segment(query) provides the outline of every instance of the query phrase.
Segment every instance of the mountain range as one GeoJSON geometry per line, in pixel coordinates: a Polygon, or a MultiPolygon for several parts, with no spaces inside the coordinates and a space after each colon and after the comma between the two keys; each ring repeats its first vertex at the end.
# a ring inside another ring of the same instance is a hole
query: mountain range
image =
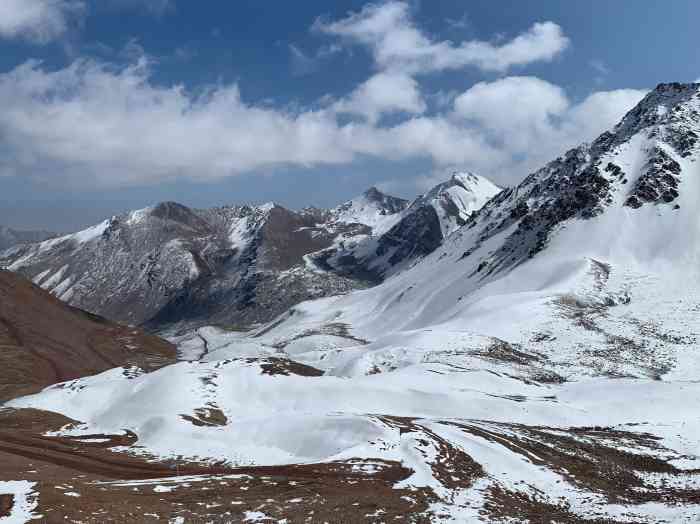
{"type": "Polygon", "coordinates": [[[372,285],[434,250],[449,234],[500,189],[484,179],[472,174],[458,174],[413,202],[391,197],[372,187],[359,197],[332,209],[309,208],[295,212],[273,203],[256,206],[247,205],[198,210],[170,202],[112,217],[83,231],[33,244],[21,244],[0,253],[0,264],[24,275],[69,304],[117,321],[160,329],[174,325],[190,327],[215,322],[239,329],[271,320],[297,303],[372,285]]]}
{"type": "MultiPolygon", "coordinates": [[[[42,453],[41,460],[63,464],[81,454],[73,468],[91,477],[63,476],[60,485],[127,519],[124,500],[151,508],[157,518],[212,521],[489,522],[635,523],[694,522],[700,512],[700,320],[700,84],[670,83],[656,87],[609,132],[562,155],[508,189],[473,174],[457,174],[410,203],[373,190],[334,209],[291,211],[272,204],[195,211],[171,202],[115,217],[80,233],[3,251],[2,263],[73,306],[159,332],[176,346],[180,361],[155,370],[118,367],[6,402],[5,417],[29,417],[53,447],[70,443],[72,451],[42,453]],[[119,463],[118,482],[95,464],[119,463]],[[35,420],[39,412],[67,418],[71,424],[35,420]],[[82,438],[103,440],[96,448],[76,444],[82,438]]],[[[54,501],[56,487],[38,494],[54,501]]]]}

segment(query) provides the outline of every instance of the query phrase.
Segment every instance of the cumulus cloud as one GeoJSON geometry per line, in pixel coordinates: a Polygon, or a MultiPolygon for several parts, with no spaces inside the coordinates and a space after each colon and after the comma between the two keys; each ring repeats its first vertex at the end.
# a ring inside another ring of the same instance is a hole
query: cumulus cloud
{"type": "Polygon", "coordinates": [[[398,112],[417,114],[423,113],[426,109],[426,105],[421,94],[419,85],[416,80],[409,76],[401,73],[382,72],[374,75],[354,90],[348,97],[337,102],[332,107],[337,113],[345,113],[363,116],[372,122],[376,122],[383,114],[398,112]]]}
{"type": "Polygon", "coordinates": [[[365,45],[371,49],[378,68],[397,70],[413,74],[459,69],[472,65],[485,71],[503,72],[513,67],[540,61],[551,61],[568,47],[569,41],[559,26],[552,22],[535,23],[529,30],[502,44],[496,44],[484,41],[467,41],[456,44],[449,41],[434,41],[424,34],[412,21],[410,5],[401,1],[391,1],[378,4],[371,4],[344,19],[336,21],[317,20],[314,27],[321,32],[343,38],[350,42],[365,45]]]}
{"type": "Polygon", "coordinates": [[[176,176],[212,178],[282,163],[306,165],[321,162],[348,162],[352,155],[338,143],[338,130],[334,121],[322,112],[311,111],[296,115],[247,105],[242,101],[237,85],[215,87],[198,96],[189,95],[181,86],[157,87],[150,82],[148,62],[142,58],[138,63],[120,70],[92,61],[78,61],[63,70],[48,73],[37,62],[29,62],[0,77],[0,99],[7,108],[0,115],[0,133],[3,137],[1,167],[5,172],[45,174],[63,172],[108,184],[123,184],[153,181],[176,176]]]}
{"type": "Polygon", "coordinates": [[[534,77],[507,77],[491,82],[480,82],[455,99],[453,116],[467,125],[477,126],[491,145],[509,153],[514,158],[524,158],[518,164],[523,171],[534,168],[582,142],[591,140],[614,125],[645,96],[646,91],[627,89],[597,92],[574,104],[561,87],[534,77]]]}
{"type": "Polygon", "coordinates": [[[82,15],[85,8],[84,2],[77,0],[1,0],[0,5],[0,38],[20,38],[36,43],[43,44],[61,36],[67,31],[72,18],[82,15]]]}
{"type": "Polygon", "coordinates": [[[544,134],[549,133],[553,126],[553,118],[562,114],[569,106],[569,101],[563,90],[559,87],[534,77],[507,77],[490,83],[484,82],[478,83],[456,98],[454,105],[455,116],[474,123],[479,127],[495,136],[503,146],[514,153],[526,151],[544,134]]]}
{"type": "Polygon", "coordinates": [[[96,61],[80,60],[62,70],[48,71],[39,62],[28,62],[0,76],[0,170],[0,174],[46,177],[69,177],[84,183],[108,185],[146,184],[178,177],[206,180],[284,165],[309,166],[349,163],[366,156],[398,160],[428,157],[436,166],[457,165],[495,178],[500,183],[510,183],[582,140],[589,140],[612,125],[643,96],[643,92],[627,90],[596,93],[575,105],[559,87],[535,78],[511,77],[477,85],[458,96],[450,107],[436,114],[421,114],[424,107],[412,78],[373,77],[343,102],[346,110],[361,113],[368,118],[341,123],[338,102],[325,107],[292,112],[245,102],[236,84],[213,86],[196,96],[180,86],[162,86],[152,83],[148,59],[143,58],[122,69],[96,61]],[[394,110],[415,114],[390,125],[379,125],[375,115],[394,110]],[[406,83],[403,105],[382,98],[383,89],[406,83]]]}

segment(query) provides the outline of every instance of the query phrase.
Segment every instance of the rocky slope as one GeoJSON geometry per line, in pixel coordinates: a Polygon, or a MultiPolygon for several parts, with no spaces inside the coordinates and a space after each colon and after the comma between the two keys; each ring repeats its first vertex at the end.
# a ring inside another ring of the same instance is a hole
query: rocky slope
{"type": "MultiPolygon", "coordinates": [[[[192,360],[130,378],[116,370],[11,402],[8,407],[49,409],[86,423],[80,430],[132,431],[139,439],[131,454],[225,463],[255,472],[290,464],[313,464],[319,473],[335,467],[344,480],[355,470],[354,486],[374,482],[382,498],[342,508],[346,520],[369,521],[396,516],[399,500],[406,504],[399,512],[417,522],[692,522],[700,512],[700,427],[696,407],[700,399],[700,222],[697,217],[700,183],[700,84],[661,84],[615,127],[590,144],[576,148],[492,199],[429,254],[376,287],[296,305],[267,326],[246,334],[203,327],[178,339],[180,350],[192,360]]],[[[273,519],[313,519],[326,499],[313,487],[288,498],[286,490],[255,499],[253,511],[273,519]]],[[[232,509],[231,519],[243,520],[249,514],[232,509]]],[[[67,429],[59,434],[68,439],[80,432],[67,429]]]]}
{"type": "Polygon", "coordinates": [[[360,275],[377,283],[409,266],[432,252],[440,246],[445,238],[461,226],[490,199],[501,191],[499,187],[482,177],[469,173],[456,173],[447,181],[437,185],[424,195],[419,196],[377,234],[347,239],[321,252],[313,254],[310,258],[317,266],[340,275],[353,276],[360,275]]]}

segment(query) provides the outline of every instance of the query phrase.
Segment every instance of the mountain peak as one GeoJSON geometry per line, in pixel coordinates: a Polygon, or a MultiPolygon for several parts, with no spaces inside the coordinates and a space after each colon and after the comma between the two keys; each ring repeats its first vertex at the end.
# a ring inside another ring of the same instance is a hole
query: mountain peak
{"type": "Polygon", "coordinates": [[[619,140],[623,141],[645,128],[661,125],[674,124],[692,124],[697,125],[700,112],[700,83],[661,83],[644,97],[622,120],[613,130],[613,134],[617,135],[619,140]]]}
{"type": "Polygon", "coordinates": [[[379,190],[376,186],[372,186],[366,190],[362,195],[371,201],[381,201],[387,197],[388,195],[379,190]]]}

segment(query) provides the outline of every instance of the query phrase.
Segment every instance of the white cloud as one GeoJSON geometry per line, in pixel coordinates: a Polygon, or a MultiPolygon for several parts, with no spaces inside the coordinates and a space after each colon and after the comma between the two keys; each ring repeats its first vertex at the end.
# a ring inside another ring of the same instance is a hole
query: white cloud
{"type": "Polygon", "coordinates": [[[490,144],[515,158],[522,157],[523,161],[512,165],[510,169],[530,170],[555,157],[567,149],[594,138],[614,125],[645,96],[646,91],[627,89],[598,92],[592,94],[579,103],[573,103],[560,87],[534,77],[508,77],[491,82],[478,83],[457,98],[454,107],[454,118],[477,126],[490,144]]]}
{"type": "Polygon", "coordinates": [[[478,84],[455,99],[454,105],[440,113],[405,118],[392,125],[379,125],[373,115],[390,110],[421,113],[423,105],[408,81],[405,104],[393,105],[395,99],[381,99],[382,88],[374,91],[372,79],[342,103],[355,104],[353,110],[367,115],[368,119],[340,124],[335,107],[293,112],[245,103],[236,84],[214,86],[201,95],[191,95],[182,86],[163,87],[151,83],[148,61],[144,58],[123,70],[95,61],[77,61],[65,69],[49,72],[36,62],[29,62],[0,76],[0,174],[40,177],[68,178],[88,184],[103,185],[147,184],[178,177],[206,180],[285,165],[308,166],[351,163],[361,155],[396,160],[427,157],[436,166],[457,165],[488,176],[501,183],[512,183],[577,142],[591,139],[612,125],[643,96],[643,92],[628,90],[597,93],[574,105],[560,88],[538,79],[516,77],[478,84]]]}
{"type": "Polygon", "coordinates": [[[524,152],[532,148],[534,144],[543,134],[548,134],[552,129],[554,117],[562,114],[569,106],[569,102],[563,90],[559,87],[534,77],[507,77],[490,83],[484,82],[478,83],[456,98],[454,106],[456,116],[473,122],[486,131],[491,133],[510,151],[514,153],[524,152]]]}
{"type": "Polygon", "coordinates": [[[398,73],[383,72],[374,75],[354,90],[348,97],[337,102],[332,107],[337,112],[364,116],[371,122],[376,122],[382,114],[397,112],[403,112],[415,114],[423,113],[427,108],[422,97],[418,83],[410,76],[398,73]]]}
{"type": "Polygon", "coordinates": [[[338,36],[371,48],[377,66],[381,69],[399,70],[408,73],[415,74],[462,68],[472,66],[488,71],[504,72],[513,67],[540,61],[551,61],[567,48],[569,41],[559,26],[552,22],[535,23],[529,30],[507,42],[499,45],[483,41],[467,41],[456,45],[449,41],[433,41],[416,27],[411,17],[410,6],[403,1],[391,1],[379,4],[371,4],[344,19],[332,22],[317,20],[314,28],[327,34],[338,36]]]}
{"type": "Polygon", "coordinates": [[[624,114],[637,105],[647,93],[647,91],[632,89],[620,89],[616,90],[595,92],[589,96],[580,103],[570,108],[568,112],[568,117],[562,126],[565,136],[569,137],[570,142],[580,137],[590,137],[583,140],[589,140],[611,128],[620,121],[624,114]]]}
{"type": "MultiPolygon", "coordinates": [[[[11,39],[22,39],[39,44],[45,44],[64,36],[69,30],[72,24],[78,24],[83,20],[88,8],[88,0],[0,0],[0,38],[11,39]]],[[[134,8],[145,9],[159,16],[174,8],[173,0],[100,0],[101,4],[119,8],[134,8]]]]}
{"type": "Polygon", "coordinates": [[[306,165],[322,162],[334,163],[350,161],[353,155],[338,144],[338,130],[333,119],[321,112],[312,111],[297,115],[249,106],[242,101],[236,85],[215,87],[202,96],[190,96],[179,86],[164,88],[150,84],[147,62],[142,61],[120,71],[92,61],[79,61],[65,69],[48,73],[33,61],[0,76],[0,100],[6,108],[0,115],[0,132],[3,152],[0,167],[4,172],[50,176],[54,173],[64,173],[77,178],[104,184],[123,184],[148,182],[176,176],[186,176],[203,179],[224,176],[275,164],[290,163],[306,165]]]}
{"type": "Polygon", "coordinates": [[[81,15],[85,7],[84,2],[77,0],[1,0],[0,5],[0,38],[21,38],[37,43],[46,43],[62,35],[67,31],[72,18],[81,15]]]}

